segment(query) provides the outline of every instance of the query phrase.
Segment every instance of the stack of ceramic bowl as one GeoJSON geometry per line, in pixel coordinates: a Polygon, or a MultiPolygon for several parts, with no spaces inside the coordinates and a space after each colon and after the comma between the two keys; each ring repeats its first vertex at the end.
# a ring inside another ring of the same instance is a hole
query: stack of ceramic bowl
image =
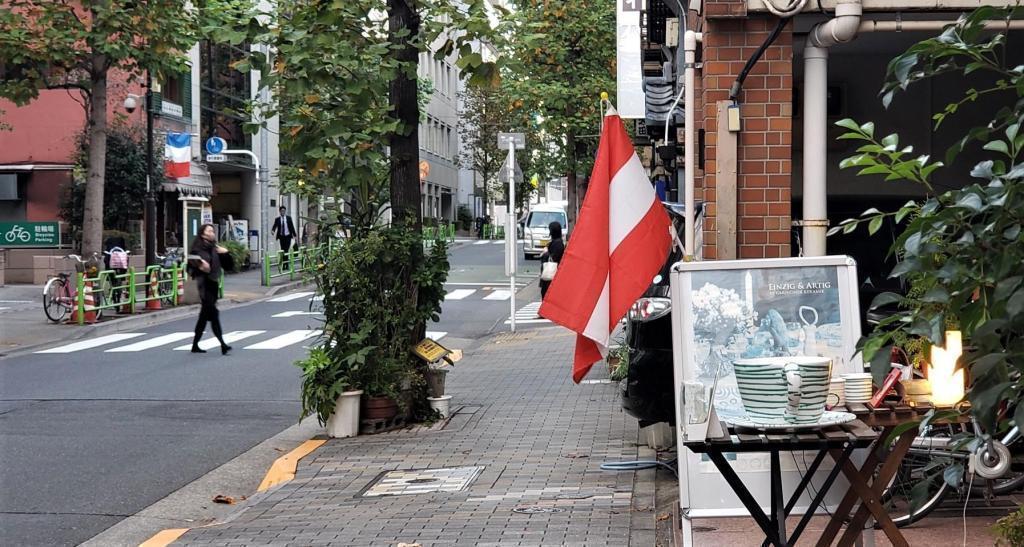
{"type": "Polygon", "coordinates": [[[906,391],[906,400],[911,403],[916,404],[928,403],[931,399],[932,390],[930,383],[927,379],[915,379],[911,380],[904,380],[901,382],[906,391]]]}
{"type": "Polygon", "coordinates": [[[848,373],[842,375],[844,382],[844,394],[846,403],[867,403],[871,398],[873,393],[872,388],[872,375],[869,373],[848,373]]]}
{"type": "Polygon", "coordinates": [[[830,380],[829,389],[829,394],[837,396],[837,399],[830,399],[828,403],[835,407],[845,406],[845,393],[844,388],[845,380],[842,378],[834,378],[830,380]]]}

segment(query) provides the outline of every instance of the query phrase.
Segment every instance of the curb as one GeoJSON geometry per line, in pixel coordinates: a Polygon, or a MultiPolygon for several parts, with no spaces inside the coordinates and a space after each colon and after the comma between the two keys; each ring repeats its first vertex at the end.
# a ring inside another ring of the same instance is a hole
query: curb
{"type": "MultiPolygon", "coordinates": [[[[326,443],[327,439],[318,439],[314,438],[306,441],[285,455],[274,461],[257,490],[257,494],[261,493],[290,481],[294,479],[298,464],[301,459],[307,456],[326,443]]],[[[162,530],[143,542],[139,547],[166,547],[188,532],[192,528],[172,528],[162,530]]],[[[202,528],[211,527],[228,522],[242,511],[238,511],[233,515],[228,517],[225,521],[214,522],[200,527],[202,528]]]]}

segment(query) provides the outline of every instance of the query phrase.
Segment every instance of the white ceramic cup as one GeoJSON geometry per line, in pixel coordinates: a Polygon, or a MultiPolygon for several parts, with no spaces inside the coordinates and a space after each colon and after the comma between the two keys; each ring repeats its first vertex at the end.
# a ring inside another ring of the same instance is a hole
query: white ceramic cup
{"type": "Polygon", "coordinates": [[[820,357],[775,357],[771,358],[740,359],[733,362],[737,383],[744,408],[751,420],[760,423],[776,423],[781,420],[796,424],[816,423],[823,413],[828,395],[832,363],[831,359],[820,357]]]}

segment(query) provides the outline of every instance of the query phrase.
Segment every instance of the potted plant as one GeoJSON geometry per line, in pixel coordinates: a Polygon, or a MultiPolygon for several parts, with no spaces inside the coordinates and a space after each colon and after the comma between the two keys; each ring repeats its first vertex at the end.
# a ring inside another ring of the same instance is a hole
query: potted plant
{"type": "Polygon", "coordinates": [[[326,425],[328,435],[332,437],[350,437],[358,434],[360,415],[360,398],[364,391],[352,388],[351,375],[359,367],[358,356],[342,361],[335,361],[331,359],[328,349],[323,346],[312,348],[307,358],[296,362],[303,372],[301,396],[304,417],[315,413],[321,425],[326,425]]]}

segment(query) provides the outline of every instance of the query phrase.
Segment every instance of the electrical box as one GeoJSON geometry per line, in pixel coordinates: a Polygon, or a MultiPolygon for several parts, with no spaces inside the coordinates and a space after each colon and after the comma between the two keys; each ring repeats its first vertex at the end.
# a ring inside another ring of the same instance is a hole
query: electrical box
{"type": "Polygon", "coordinates": [[[665,46],[671,48],[679,47],[678,36],[679,22],[678,18],[667,18],[665,22],[666,27],[665,36],[665,46]]]}
{"type": "Polygon", "coordinates": [[[738,132],[741,130],[740,107],[737,105],[732,105],[727,108],[728,120],[728,132],[738,132]]]}

